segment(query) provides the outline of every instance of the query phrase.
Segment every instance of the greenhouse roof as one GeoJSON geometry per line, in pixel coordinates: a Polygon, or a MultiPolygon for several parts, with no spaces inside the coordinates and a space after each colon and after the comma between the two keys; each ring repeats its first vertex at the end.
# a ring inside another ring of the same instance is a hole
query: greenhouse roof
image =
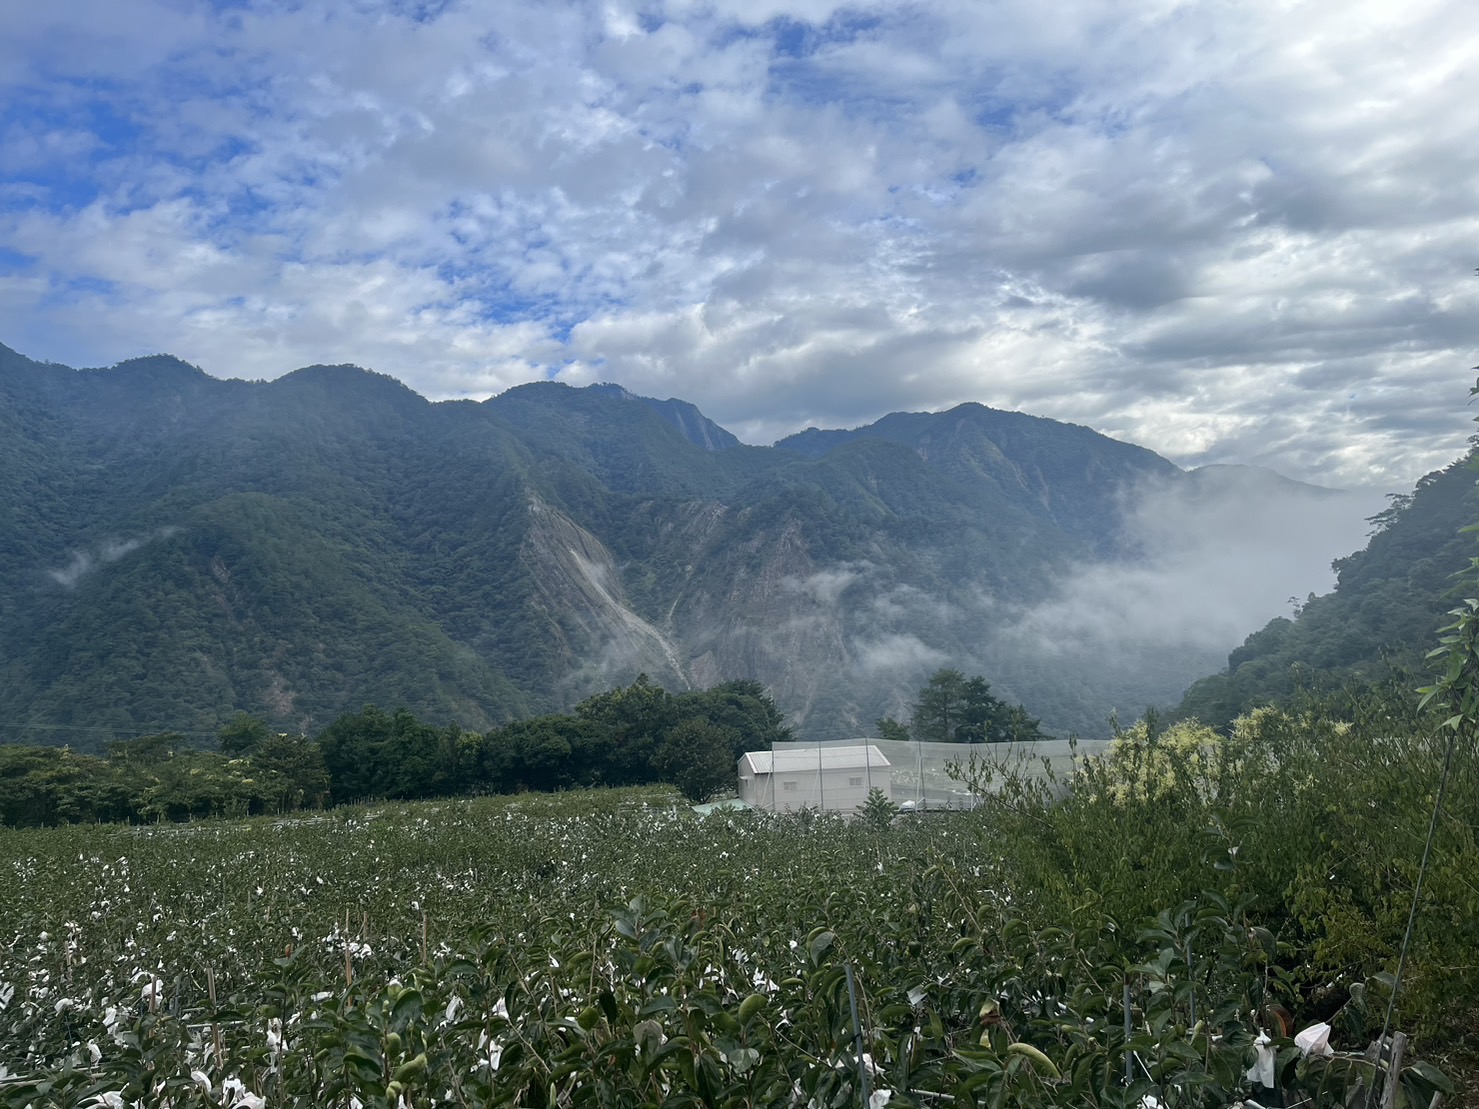
{"type": "Polygon", "coordinates": [[[753,772],[759,774],[804,772],[808,771],[850,769],[866,767],[888,768],[891,764],[875,744],[829,746],[770,751],[747,752],[740,762],[748,764],[753,772]]]}

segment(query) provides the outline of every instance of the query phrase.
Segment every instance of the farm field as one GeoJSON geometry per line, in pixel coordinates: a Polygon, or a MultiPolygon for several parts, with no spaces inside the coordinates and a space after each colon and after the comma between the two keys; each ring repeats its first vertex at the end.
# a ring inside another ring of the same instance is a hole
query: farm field
{"type": "MultiPolygon", "coordinates": [[[[845,1093],[852,1084],[835,996],[789,1028],[775,1026],[781,1009],[815,986],[815,970],[851,959],[873,1018],[921,988],[920,1010],[976,1012],[980,969],[950,974],[930,960],[973,932],[969,917],[917,905],[926,871],[950,875],[958,906],[993,903],[992,868],[981,863],[973,827],[963,822],[919,824],[879,834],[829,818],[803,824],[752,816],[699,818],[666,792],[613,791],[338,810],[297,819],[0,832],[7,897],[1,910],[0,1035],[12,1074],[55,1075],[45,1104],[78,1104],[111,1092],[152,1104],[346,1104],[526,1104],[581,1088],[613,1105],[688,1081],[764,1103],[776,1077],[761,1053],[794,1052],[805,1082],[845,1093]],[[651,1068],[645,1058],[686,1035],[711,1047],[699,1055],[671,1050],[651,1068]],[[898,982],[873,980],[884,966],[898,982]],[[613,1049],[614,1029],[631,1042],[613,1049]]],[[[25,1083],[7,1089],[7,1104],[34,1099],[25,1083]]]]}
{"type": "MultiPolygon", "coordinates": [[[[1138,1104],[1147,1092],[1172,1105],[1229,1104],[1275,996],[1297,1003],[1296,983],[1278,965],[1284,950],[1239,890],[1209,891],[1122,924],[1105,910],[1114,890],[1049,889],[1043,861],[1019,858],[1026,822],[1057,811],[1028,791],[975,813],[870,824],[829,815],[695,814],[665,790],[614,790],[337,809],[296,818],[0,831],[0,1106],[153,1106],[712,1105],[749,1106],[1138,1104]],[[1124,982],[1133,983],[1133,1083],[1125,1088],[1124,982]],[[1084,911],[1055,923],[1065,897],[1086,899],[1084,911]]],[[[1281,1084],[1332,1099],[1359,1077],[1343,1056],[1316,1067],[1281,1040],[1281,1084]]],[[[1442,1074],[1420,1062],[1405,1076],[1415,1097],[1447,1086],[1442,1074]]],[[[1337,1020],[1337,1038],[1368,1018],[1348,1000],[1337,1020]]],[[[1134,808],[1095,795],[1133,825],[1134,808]]],[[[1066,842],[1065,824],[1039,838],[1066,842]]]]}

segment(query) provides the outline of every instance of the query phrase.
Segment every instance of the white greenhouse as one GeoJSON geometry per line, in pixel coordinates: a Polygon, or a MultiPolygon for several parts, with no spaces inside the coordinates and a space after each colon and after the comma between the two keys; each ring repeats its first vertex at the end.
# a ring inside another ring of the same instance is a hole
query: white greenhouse
{"type": "Polygon", "coordinates": [[[973,808],[1010,776],[1041,780],[1056,792],[1063,792],[1084,760],[1104,754],[1109,741],[1054,740],[992,744],[949,744],[856,739],[807,744],[798,742],[776,743],[771,751],[748,752],[738,763],[738,798],[755,808],[787,812],[807,808],[853,813],[865,800],[874,787],[906,811],[934,811],[973,808]]]}

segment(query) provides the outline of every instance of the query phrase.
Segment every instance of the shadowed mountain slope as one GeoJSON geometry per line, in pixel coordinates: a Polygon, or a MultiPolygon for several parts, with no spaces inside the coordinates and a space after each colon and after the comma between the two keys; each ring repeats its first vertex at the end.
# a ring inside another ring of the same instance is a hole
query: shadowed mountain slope
{"type": "Polygon", "coordinates": [[[1103,731],[1109,707],[1175,699],[1201,651],[1132,675],[1096,673],[1091,660],[1060,666],[1005,636],[1009,622],[1052,602],[1085,566],[1141,557],[1124,525],[1138,516],[1143,489],[1180,488],[1187,504],[1212,496],[1159,455],[1072,425],[968,405],[940,414],[898,414],[852,432],[804,432],[773,448],[747,447],[684,401],[637,398],[616,386],[523,385],[485,402],[429,402],[391,378],[349,366],[310,366],[270,382],[223,381],[164,355],[90,371],[43,364],[0,347],[0,591],[0,738],[95,745],[101,736],[169,728],[208,733],[239,709],[264,715],[280,728],[312,730],[368,702],[409,708],[425,719],[479,728],[562,706],[643,672],[674,689],[739,678],[763,681],[802,736],[861,735],[879,714],[900,714],[925,675],[944,664],[982,673],[1057,730],[1103,731]]]}

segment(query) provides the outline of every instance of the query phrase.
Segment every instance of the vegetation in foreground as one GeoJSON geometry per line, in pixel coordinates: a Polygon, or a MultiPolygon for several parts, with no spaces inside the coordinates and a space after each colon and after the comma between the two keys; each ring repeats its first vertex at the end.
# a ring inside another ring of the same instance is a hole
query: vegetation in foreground
{"type": "MultiPolygon", "coordinates": [[[[996,799],[975,813],[877,822],[743,812],[698,818],[671,795],[627,790],[344,808],[324,814],[172,825],[0,831],[0,867],[10,894],[0,906],[0,1105],[285,1105],[1136,1106],[1228,1106],[1240,1096],[1259,1033],[1270,1035],[1286,1103],[1344,1104],[1372,1069],[1356,1056],[1382,1026],[1444,751],[1407,697],[1316,706],[1246,716],[1227,738],[1191,726],[1135,728],[1062,799],[1010,770],[995,772],[996,799]],[[1304,1059],[1287,1035],[1319,1019],[1332,1024],[1333,1059],[1304,1059]],[[1128,982],[1133,1006],[1127,1041],[1121,1000],[1128,982]]],[[[1473,1050],[1473,998],[1479,996],[1478,787],[1472,741],[1459,745],[1395,1017],[1416,1040],[1402,1079],[1411,1106],[1449,1085],[1436,1066],[1473,1050]]]]}

